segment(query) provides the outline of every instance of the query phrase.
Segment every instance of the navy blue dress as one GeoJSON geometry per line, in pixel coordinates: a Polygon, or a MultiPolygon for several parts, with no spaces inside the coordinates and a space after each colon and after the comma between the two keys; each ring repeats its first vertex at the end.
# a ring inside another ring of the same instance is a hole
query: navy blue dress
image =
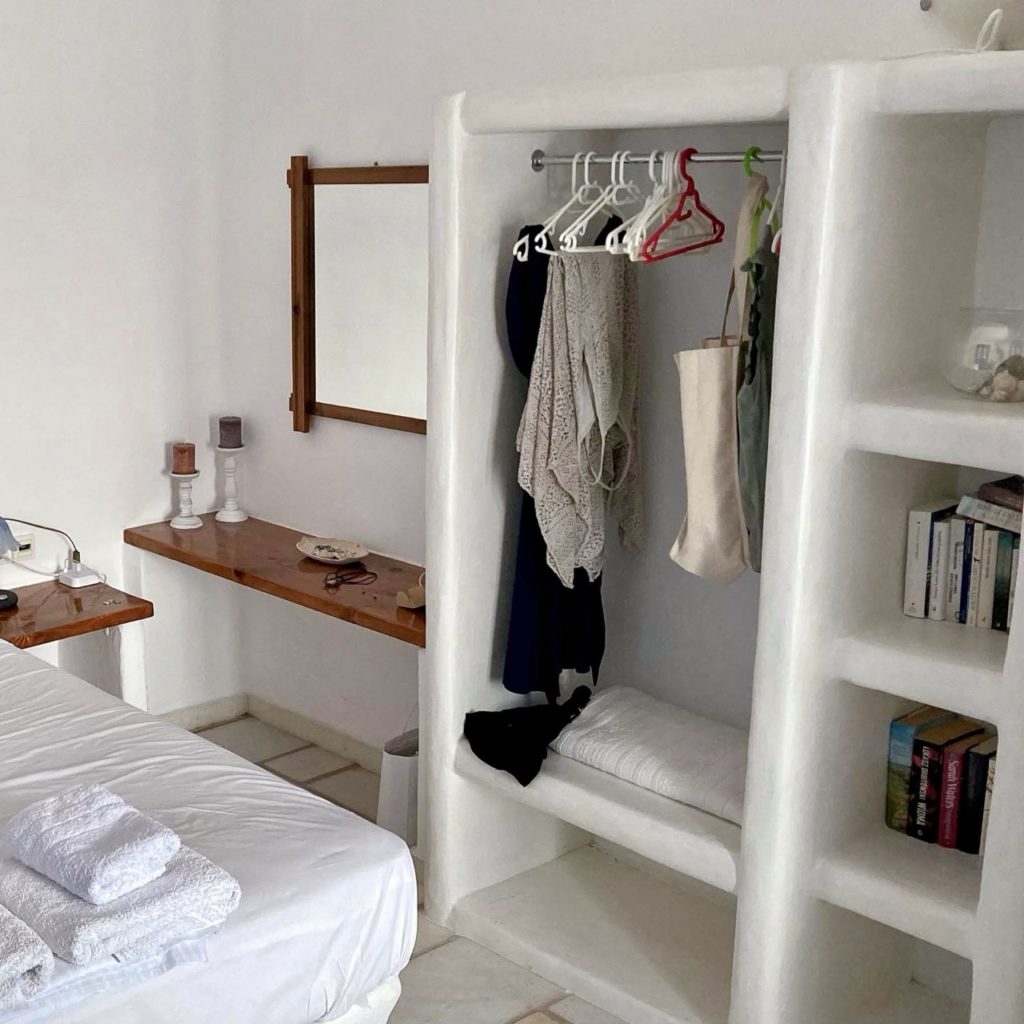
{"type": "MultiPolygon", "coordinates": [[[[601,579],[590,581],[585,570],[577,568],[572,589],[565,587],[547,563],[546,546],[538,524],[532,497],[523,492],[509,629],[503,678],[505,688],[516,693],[544,692],[550,702],[557,702],[559,675],[567,667],[581,673],[591,672],[596,684],[605,646],[605,625],[601,593],[601,579]]],[[[506,300],[506,327],[513,361],[524,377],[529,378],[535,353],[546,288],[549,257],[532,246],[527,261],[513,259],[506,300]]],[[[541,226],[529,226],[522,229],[519,238],[527,234],[534,239],[541,226]]],[[[603,229],[602,236],[620,223],[615,217],[603,229]]]]}

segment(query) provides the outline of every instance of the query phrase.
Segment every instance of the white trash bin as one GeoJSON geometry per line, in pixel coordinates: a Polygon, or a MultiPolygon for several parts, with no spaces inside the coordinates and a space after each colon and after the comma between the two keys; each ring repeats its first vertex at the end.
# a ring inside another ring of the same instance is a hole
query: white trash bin
{"type": "Polygon", "coordinates": [[[417,843],[417,813],[419,730],[413,729],[385,743],[382,757],[377,824],[399,836],[411,846],[417,843]]]}

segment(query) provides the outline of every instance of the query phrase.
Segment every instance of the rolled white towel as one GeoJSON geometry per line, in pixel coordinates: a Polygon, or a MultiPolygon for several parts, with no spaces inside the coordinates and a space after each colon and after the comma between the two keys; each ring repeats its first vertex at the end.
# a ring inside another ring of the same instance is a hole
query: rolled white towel
{"type": "Polygon", "coordinates": [[[35,996],[47,985],[53,975],[55,964],[53,954],[39,935],[26,924],[4,908],[0,906],[0,1008],[9,1008],[35,996]]]}
{"type": "Polygon", "coordinates": [[[12,817],[4,830],[4,839],[9,850],[16,858],[83,899],[98,905],[108,903],[160,877],[180,847],[180,839],[173,831],[127,804],[104,786],[83,784],[27,806],[12,817]]]}
{"type": "Polygon", "coordinates": [[[240,886],[232,876],[189,847],[181,847],[160,878],[101,907],[76,898],[59,885],[10,857],[0,861],[0,903],[34,929],[54,954],[75,964],[89,964],[99,957],[115,955],[124,960],[137,960],[180,940],[219,927],[240,902],[240,886]]]}

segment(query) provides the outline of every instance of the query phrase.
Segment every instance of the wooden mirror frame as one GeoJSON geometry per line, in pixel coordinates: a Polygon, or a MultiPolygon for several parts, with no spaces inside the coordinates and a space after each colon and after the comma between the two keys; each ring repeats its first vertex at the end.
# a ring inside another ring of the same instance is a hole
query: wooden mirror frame
{"type": "Polygon", "coordinates": [[[349,167],[310,167],[307,155],[292,157],[287,179],[291,194],[292,338],[292,392],[289,403],[295,431],[309,432],[312,415],[426,434],[426,420],[418,418],[319,402],[316,397],[315,348],[314,185],[374,184],[425,184],[429,182],[429,165],[404,165],[349,167]]]}

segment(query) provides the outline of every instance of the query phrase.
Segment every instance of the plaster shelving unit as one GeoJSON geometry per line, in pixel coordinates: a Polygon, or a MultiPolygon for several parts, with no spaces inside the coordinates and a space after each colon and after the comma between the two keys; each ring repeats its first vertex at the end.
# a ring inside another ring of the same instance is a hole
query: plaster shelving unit
{"type": "Polygon", "coordinates": [[[635,1024],[1018,1024],[1023,1019],[1024,817],[1016,811],[1024,783],[1024,634],[990,635],[942,623],[912,622],[901,616],[906,512],[915,502],[956,491],[962,469],[1024,470],[1024,408],[998,408],[959,399],[940,379],[940,337],[956,310],[973,302],[992,121],[1024,112],[1024,61],[1015,53],[822,67],[797,73],[749,68],[451,98],[441,111],[432,166],[432,258],[428,500],[430,634],[423,674],[428,915],[635,1024]],[[777,322],[767,523],[751,722],[745,818],[741,829],[550,753],[540,777],[526,788],[475,760],[461,736],[465,712],[511,704],[499,681],[517,507],[513,445],[519,411],[496,321],[508,255],[519,225],[551,204],[545,177],[527,170],[530,152],[613,151],[620,135],[699,132],[705,148],[733,148],[739,129],[789,145],[786,220],[777,322]],[[1000,731],[999,772],[985,859],[923,846],[882,824],[889,720],[916,701],[933,702],[993,723],[1000,731]],[[914,981],[916,959],[936,946],[974,965],[969,1005],[914,981]]]}
{"type": "Polygon", "coordinates": [[[610,842],[617,843],[653,861],[729,893],[735,893],[740,846],[740,827],[730,822],[625,782],[611,775],[550,751],[541,774],[529,787],[523,788],[508,774],[491,768],[473,755],[465,739],[461,739],[456,754],[456,771],[464,778],[477,780],[501,795],[558,818],[610,842]]]}

